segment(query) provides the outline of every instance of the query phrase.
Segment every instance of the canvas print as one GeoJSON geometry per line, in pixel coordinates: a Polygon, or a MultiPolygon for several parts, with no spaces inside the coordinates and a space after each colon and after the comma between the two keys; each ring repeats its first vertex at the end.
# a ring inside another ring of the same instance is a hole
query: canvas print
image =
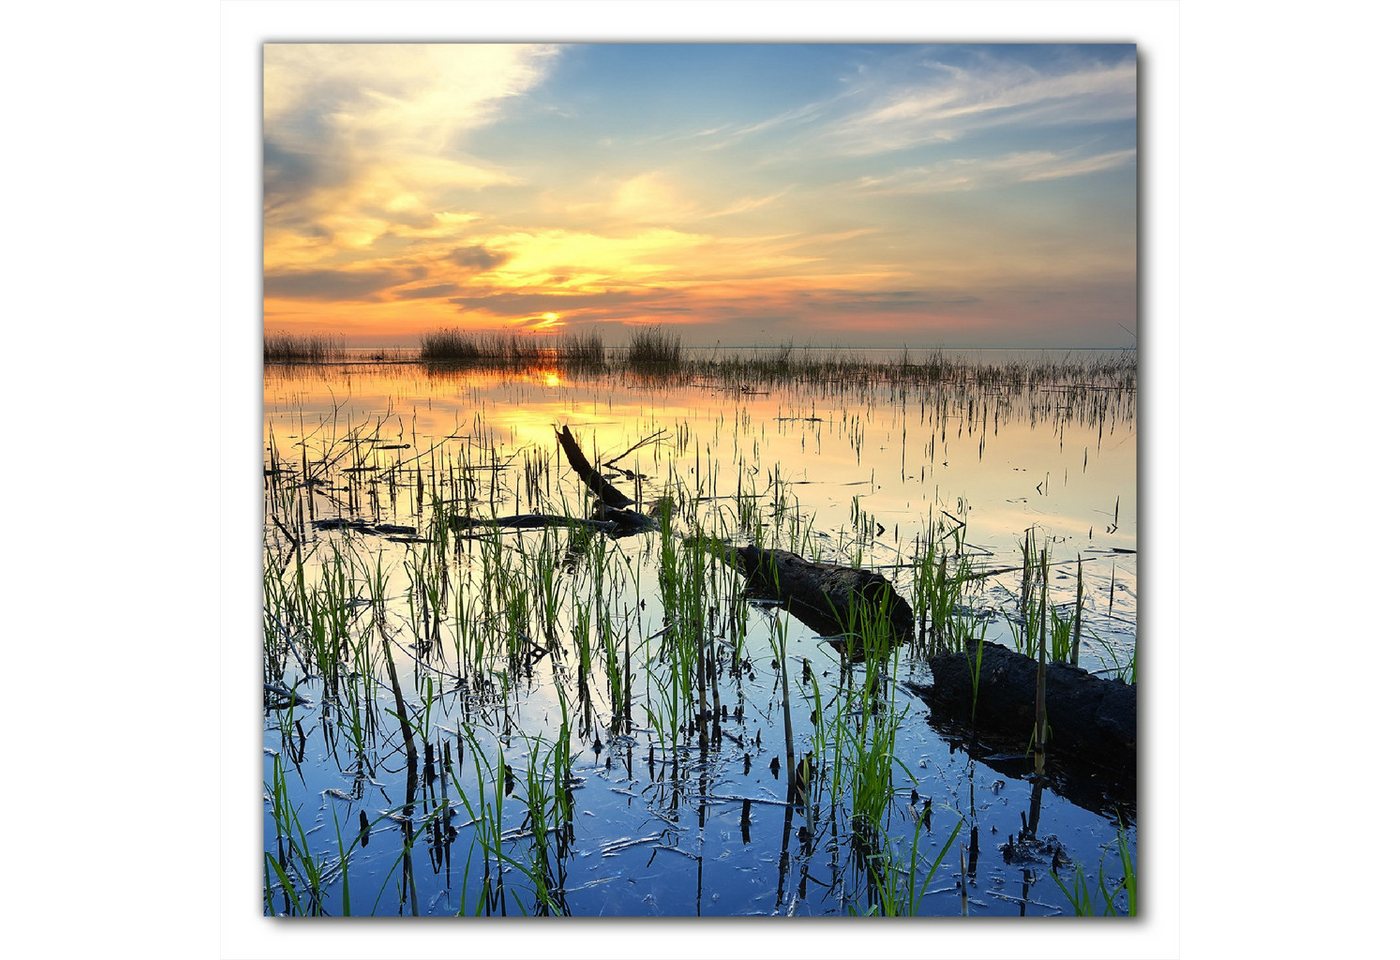
{"type": "Polygon", "coordinates": [[[1133,45],[905,44],[266,44],[263,49],[264,314],[262,903],[267,916],[1132,916],[1139,910],[1137,786],[1137,55],[1133,45]]]}

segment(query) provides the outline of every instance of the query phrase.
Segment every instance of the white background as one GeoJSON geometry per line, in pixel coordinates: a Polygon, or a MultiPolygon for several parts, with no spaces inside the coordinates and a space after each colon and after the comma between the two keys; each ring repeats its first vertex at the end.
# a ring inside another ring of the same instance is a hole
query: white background
{"type": "Polygon", "coordinates": [[[6,451],[6,641],[4,834],[7,940],[26,955],[644,957],[1189,956],[1375,952],[1365,930],[1389,916],[1388,803],[1375,782],[1394,765],[1384,700],[1393,660],[1392,380],[1395,193],[1388,141],[1395,82],[1383,30],[1351,3],[1301,7],[1204,2],[748,3],[243,3],[44,4],[7,12],[4,80],[6,451]],[[1144,917],[1135,923],[840,922],[276,923],[260,917],[256,674],[259,421],[258,45],[262,39],[1118,40],[1140,44],[1143,82],[1142,597],[1146,734],[1141,862],[1144,917]]]}

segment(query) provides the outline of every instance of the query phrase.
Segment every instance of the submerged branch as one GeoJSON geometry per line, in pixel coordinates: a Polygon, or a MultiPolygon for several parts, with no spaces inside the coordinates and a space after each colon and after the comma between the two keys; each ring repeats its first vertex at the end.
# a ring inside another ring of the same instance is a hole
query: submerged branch
{"type": "Polygon", "coordinates": [[[619,509],[631,506],[635,502],[616,488],[597,471],[579,446],[566,424],[556,435],[571,466],[593,493],[607,506],[619,509]]]}
{"type": "Polygon", "coordinates": [[[452,517],[450,523],[455,530],[469,530],[475,528],[536,529],[553,527],[580,528],[599,531],[614,537],[632,535],[657,528],[655,519],[634,511],[603,508],[600,517],[584,518],[550,514],[528,514],[494,518],[452,517]]]}

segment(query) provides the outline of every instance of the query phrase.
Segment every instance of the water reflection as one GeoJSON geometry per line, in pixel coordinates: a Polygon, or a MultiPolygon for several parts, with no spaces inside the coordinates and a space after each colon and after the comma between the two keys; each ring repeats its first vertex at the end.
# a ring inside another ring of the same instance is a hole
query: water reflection
{"type": "Polygon", "coordinates": [[[539,493],[568,473],[554,442],[555,426],[569,423],[604,458],[659,430],[669,441],[645,446],[617,465],[643,477],[644,497],[655,497],[672,476],[716,497],[716,508],[733,510],[746,473],[760,492],[778,478],[790,486],[796,510],[811,521],[814,548],[829,555],[861,551],[865,566],[906,564],[919,531],[942,511],[967,522],[968,550],[982,552],[988,566],[1016,564],[1023,531],[1033,527],[1050,543],[1055,559],[1083,555],[1091,603],[1114,610],[1086,646],[1096,667],[1129,660],[1135,615],[1136,571],[1136,549],[1136,437],[1134,392],[984,387],[973,384],[925,387],[832,383],[776,384],[761,392],[741,392],[703,383],[658,383],[630,376],[572,377],[561,371],[441,370],[405,365],[337,369],[273,368],[266,381],[266,420],[272,469],[328,462],[349,466],[343,489],[331,489],[316,466],[309,469],[319,493],[305,504],[311,515],[366,515],[373,521],[420,526],[435,479],[455,463],[465,466],[443,499],[482,503],[505,514],[540,510],[539,493]],[[879,533],[857,539],[849,530],[864,523],[879,533]],[[349,433],[357,439],[337,446],[337,438],[349,433]]]}
{"type": "MultiPolygon", "coordinates": [[[[268,620],[267,681],[298,690],[308,702],[269,710],[268,741],[302,777],[288,784],[321,845],[343,838],[356,872],[350,912],[380,912],[374,891],[392,877],[382,907],[408,914],[476,912],[723,914],[861,912],[899,885],[914,835],[925,864],[957,830],[958,848],[917,908],[924,912],[1054,912],[1032,867],[1013,862],[1017,849],[1056,833],[1084,861],[1112,829],[1090,797],[1057,780],[1053,751],[1044,778],[992,789],[1015,765],[954,732],[919,723],[921,704],[886,676],[870,710],[898,717],[894,799],[879,820],[854,827],[829,790],[816,689],[848,697],[868,675],[802,622],[754,603],[737,573],[712,583],[696,619],[708,639],[689,675],[700,708],[680,717],[665,713],[665,685],[674,666],[665,637],[674,617],[665,593],[666,540],[654,534],[614,541],[580,530],[457,529],[437,521],[448,509],[481,519],[538,512],[585,516],[590,502],[554,444],[555,426],[569,423],[596,464],[610,460],[645,507],[671,499],[685,515],[793,534],[803,555],[852,560],[884,571],[907,596],[929,518],[952,517],[963,554],[984,569],[1016,566],[1023,530],[1035,525],[1054,550],[1102,558],[1086,564],[1086,598],[1098,636],[1085,659],[1106,667],[1108,649],[1126,657],[1135,645],[1135,554],[1135,515],[1133,394],[1001,384],[767,383],[750,386],[551,371],[434,373],[404,368],[272,375],[266,378],[268,573],[307,632],[268,620]],[[1022,893],[1000,904],[970,895],[1007,879],[1022,893]],[[337,603],[296,607],[298,576],[337,603]],[[1011,844],[1013,858],[980,855],[982,843],[1011,844]],[[1024,804],[1012,820],[1008,803],[1024,785],[1024,804]],[[351,656],[366,629],[375,642],[351,656]],[[557,740],[564,759],[544,760],[557,740]]],[[[989,575],[971,602],[992,639],[1006,636],[1015,575],[989,575]]],[[[268,854],[288,871],[297,868],[279,810],[268,829],[268,854]]],[[[305,912],[286,891],[268,912],[305,912]]],[[[901,681],[922,669],[912,655],[895,666],[901,681]]],[[[1055,579],[1050,591],[1072,596],[1075,582],[1055,579]]]]}

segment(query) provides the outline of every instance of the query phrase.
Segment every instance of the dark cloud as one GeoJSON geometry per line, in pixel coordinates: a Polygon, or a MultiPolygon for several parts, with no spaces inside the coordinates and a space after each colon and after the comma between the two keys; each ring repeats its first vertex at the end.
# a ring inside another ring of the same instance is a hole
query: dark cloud
{"type": "Polygon", "coordinates": [[[507,262],[511,258],[506,254],[497,252],[478,245],[456,248],[447,257],[456,265],[482,271],[490,270],[507,262]]]}
{"type": "Polygon", "coordinates": [[[343,183],[349,174],[343,161],[295,148],[272,136],[265,136],[263,142],[263,171],[264,209],[270,223],[296,226],[309,218],[304,206],[309,197],[318,190],[343,183]]]}
{"type": "MultiPolygon", "coordinates": [[[[296,79],[299,90],[294,103],[275,115],[264,114],[263,158],[265,203],[273,209],[286,205],[300,207],[315,190],[345,185],[355,176],[356,166],[352,159],[356,145],[349,142],[338,121],[340,117],[357,112],[364,98],[362,85],[347,77],[331,75],[307,66],[296,79]]],[[[264,83],[269,68],[286,61],[287,51],[264,51],[264,83]]]]}
{"type": "Polygon", "coordinates": [[[731,323],[745,325],[756,325],[760,326],[773,325],[785,326],[798,322],[799,318],[793,314],[775,313],[771,314],[736,315],[725,318],[731,323]]]}
{"type": "Polygon", "coordinates": [[[450,301],[463,310],[477,310],[501,316],[517,316],[551,312],[563,313],[585,308],[619,308],[644,306],[647,313],[670,313],[689,312],[684,308],[655,305],[654,301],[672,296],[668,291],[648,291],[641,293],[622,291],[606,291],[595,294],[564,295],[536,293],[501,293],[472,297],[454,297],[450,301]]]}
{"type": "Polygon", "coordinates": [[[295,151],[287,149],[271,138],[265,138],[263,148],[264,193],[268,205],[276,206],[287,200],[300,197],[316,180],[315,165],[310,157],[295,151]]]}
{"type": "Polygon", "coordinates": [[[443,297],[451,293],[459,292],[461,289],[457,284],[449,283],[424,286],[394,290],[392,294],[396,299],[421,299],[439,297],[443,297]]]}
{"type": "Polygon", "coordinates": [[[421,278],[424,272],[420,269],[412,271],[392,270],[368,270],[364,271],[330,270],[285,271],[266,274],[264,278],[264,296],[271,297],[325,301],[378,300],[378,294],[386,289],[421,278]]]}
{"type": "Polygon", "coordinates": [[[963,294],[941,294],[935,291],[905,290],[868,292],[841,290],[804,291],[799,295],[805,306],[817,310],[843,312],[900,312],[914,310],[939,310],[974,305],[982,302],[980,297],[963,294]]]}

